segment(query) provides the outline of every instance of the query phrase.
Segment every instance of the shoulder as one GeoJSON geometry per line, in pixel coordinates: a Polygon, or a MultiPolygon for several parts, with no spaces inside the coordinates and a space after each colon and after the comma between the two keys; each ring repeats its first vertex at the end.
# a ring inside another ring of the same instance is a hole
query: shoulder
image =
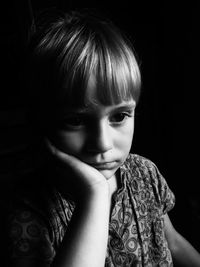
{"type": "Polygon", "coordinates": [[[122,167],[122,172],[126,173],[126,175],[130,181],[134,179],[135,180],[142,181],[146,184],[157,185],[161,183],[161,184],[165,184],[166,182],[164,178],[160,172],[157,166],[154,162],[147,158],[143,156],[136,154],[129,154],[129,155],[124,163],[122,167]]]}
{"type": "Polygon", "coordinates": [[[27,264],[34,261],[42,262],[45,264],[50,264],[54,258],[55,252],[51,238],[52,238],[50,234],[49,229],[44,219],[37,213],[29,207],[27,205],[26,207],[21,205],[21,206],[15,208],[9,217],[7,221],[8,223],[6,229],[8,236],[7,252],[9,257],[10,262],[20,262],[26,260],[27,264]]]}
{"type": "Polygon", "coordinates": [[[146,196],[147,191],[150,197],[156,199],[156,203],[162,206],[165,212],[169,211],[175,204],[175,197],[173,193],[169,187],[167,182],[160,172],[156,164],[149,159],[145,157],[135,154],[130,154],[127,158],[122,167],[122,173],[124,176],[134,194],[139,194],[144,191],[146,196]]]}
{"type": "Polygon", "coordinates": [[[33,259],[38,259],[42,258],[47,262],[51,261],[55,254],[55,250],[59,246],[72,215],[73,209],[71,202],[65,200],[55,188],[50,184],[41,182],[40,184],[35,180],[29,181],[28,179],[17,184],[12,191],[11,198],[10,197],[6,217],[6,225],[7,223],[6,231],[9,236],[9,249],[8,254],[12,253],[11,257],[14,259],[18,258],[22,259],[26,258],[33,259]],[[22,251],[26,245],[26,251],[22,251]],[[39,246],[41,249],[38,251],[39,246]]]}
{"type": "Polygon", "coordinates": [[[62,240],[68,223],[69,218],[71,218],[72,210],[71,206],[57,191],[41,190],[38,192],[31,190],[29,195],[28,192],[17,192],[16,196],[9,207],[8,215],[6,220],[7,224],[5,229],[8,237],[7,252],[11,261],[23,261],[25,260],[29,262],[35,261],[42,262],[47,265],[51,263],[62,240]]]}
{"type": "Polygon", "coordinates": [[[143,156],[136,154],[129,154],[129,155],[124,163],[122,167],[123,171],[127,171],[133,174],[137,175],[141,175],[144,177],[142,178],[149,177],[155,177],[159,171],[155,163],[149,159],[143,156]]]}

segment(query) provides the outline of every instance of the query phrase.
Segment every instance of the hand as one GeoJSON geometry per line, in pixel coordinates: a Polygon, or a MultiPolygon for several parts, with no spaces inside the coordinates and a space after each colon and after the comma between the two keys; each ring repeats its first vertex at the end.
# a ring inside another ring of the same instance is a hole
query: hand
{"type": "Polygon", "coordinates": [[[61,192],[65,195],[71,196],[76,201],[83,201],[87,198],[92,194],[98,193],[105,190],[109,190],[109,187],[107,181],[103,175],[99,171],[87,164],[77,158],[62,151],[57,148],[46,138],[46,144],[55,165],[56,173],[58,173],[59,177],[56,177],[56,185],[61,192]]]}

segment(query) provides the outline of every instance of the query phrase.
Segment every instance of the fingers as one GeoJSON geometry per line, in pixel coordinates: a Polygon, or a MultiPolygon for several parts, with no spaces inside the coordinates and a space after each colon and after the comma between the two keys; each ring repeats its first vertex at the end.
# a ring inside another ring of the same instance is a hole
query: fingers
{"type": "Polygon", "coordinates": [[[44,141],[46,146],[50,153],[51,152],[53,155],[55,152],[55,146],[53,146],[53,145],[48,138],[45,138],[44,141]]]}
{"type": "Polygon", "coordinates": [[[55,147],[49,139],[45,138],[45,143],[47,148],[50,153],[55,159],[59,159],[60,161],[64,163],[68,162],[68,161],[70,157],[66,152],[62,152],[62,151],[55,147]]]}
{"type": "Polygon", "coordinates": [[[56,168],[64,179],[63,182],[62,190],[66,190],[73,192],[72,194],[75,195],[77,194],[77,188],[79,188],[78,194],[80,197],[80,191],[84,195],[95,192],[101,185],[101,189],[103,188],[102,185],[108,186],[107,182],[104,176],[96,169],[80,160],[76,157],[63,152],[52,144],[50,140],[46,139],[45,141],[47,148],[50,152],[54,159],[55,166],[56,168]]]}
{"type": "Polygon", "coordinates": [[[92,169],[90,168],[93,168],[72,155],[70,155],[65,152],[63,152],[59,149],[54,146],[49,139],[46,138],[45,141],[47,148],[56,161],[57,163],[61,163],[65,165],[64,166],[69,168],[79,175],[84,173],[88,171],[88,168],[92,169]]]}

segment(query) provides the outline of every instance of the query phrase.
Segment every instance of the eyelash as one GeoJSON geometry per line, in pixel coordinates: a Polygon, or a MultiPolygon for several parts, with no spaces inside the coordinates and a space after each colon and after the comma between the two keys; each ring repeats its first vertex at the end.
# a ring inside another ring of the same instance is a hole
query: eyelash
{"type": "Polygon", "coordinates": [[[111,117],[123,116],[122,117],[119,121],[115,121],[115,123],[113,120],[112,124],[116,125],[120,125],[123,124],[123,123],[127,118],[132,117],[132,114],[127,112],[122,112],[115,114],[111,117]]]}
{"type": "MultiPolygon", "coordinates": [[[[86,117],[83,115],[72,115],[70,118],[70,116],[61,122],[61,128],[65,129],[74,130],[78,130],[85,126],[90,125],[90,121],[92,126],[92,120],[90,117],[86,117]]],[[[110,116],[109,120],[111,125],[116,126],[118,126],[123,125],[123,124],[126,120],[129,117],[133,117],[132,112],[120,112],[110,116]],[[122,116],[123,117],[118,119],[120,120],[118,120],[115,118],[118,116],[122,116]],[[114,122],[114,118],[116,119],[115,121],[114,122]]]]}

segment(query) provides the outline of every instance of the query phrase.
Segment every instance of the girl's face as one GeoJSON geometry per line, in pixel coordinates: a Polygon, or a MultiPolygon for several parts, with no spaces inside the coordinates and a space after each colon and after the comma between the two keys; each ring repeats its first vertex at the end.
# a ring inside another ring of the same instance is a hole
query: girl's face
{"type": "Polygon", "coordinates": [[[53,135],[53,141],[58,148],[67,153],[75,156],[84,162],[92,166],[102,173],[106,179],[111,179],[121,164],[124,162],[130,151],[131,147],[134,129],[134,112],[136,104],[134,100],[124,101],[119,104],[115,105],[104,106],[99,103],[94,90],[90,90],[94,85],[94,80],[90,78],[88,85],[86,105],[77,109],[67,108],[61,111],[63,115],[53,135]]]}

